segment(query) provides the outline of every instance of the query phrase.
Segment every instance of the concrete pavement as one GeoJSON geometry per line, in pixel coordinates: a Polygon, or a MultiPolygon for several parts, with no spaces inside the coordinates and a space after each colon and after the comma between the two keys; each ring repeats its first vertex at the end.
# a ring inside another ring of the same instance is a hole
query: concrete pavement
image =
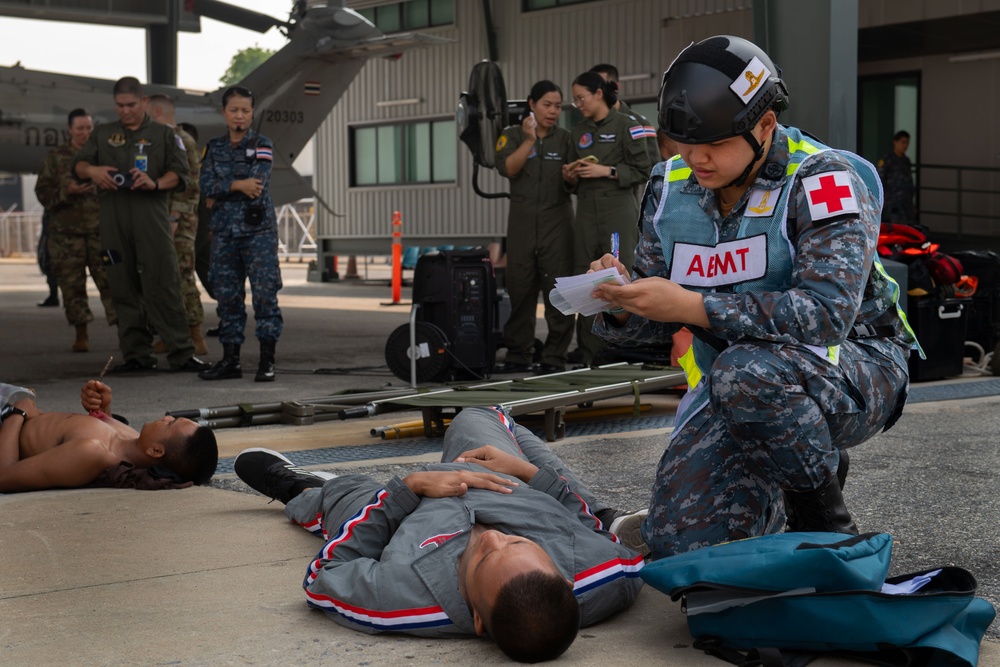
{"type": "MultiPolygon", "coordinates": [[[[237,665],[337,664],[362,665],[507,663],[487,641],[451,641],[364,635],[341,628],[305,605],[300,582],[321,541],[285,521],[279,503],[269,504],[229,474],[218,477],[210,487],[158,492],[99,489],[0,495],[0,647],[0,663],[15,665],[237,665]]],[[[995,494],[999,460],[994,434],[1000,430],[1000,397],[910,405],[897,427],[852,452],[852,471],[845,494],[862,530],[888,530],[896,540],[893,573],[913,571],[927,565],[959,564],[978,576],[981,595],[1000,605],[1000,566],[996,558],[1000,501],[995,494]]],[[[287,329],[278,347],[278,382],[258,385],[250,379],[211,383],[184,374],[158,373],[141,377],[111,378],[118,411],[136,423],[160,417],[166,410],[318,396],[346,389],[406,385],[386,372],[382,347],[389,332],[407,320],[408,307],[378,305],[390,299],[388,285],[306,284],[304,267],[285,264],[282,300],[287,329]]],[[[5,306],[0,314],[0,378],[36,387],[42,410],[77,410],[79,385],[99,372],[109,354],[116,354],[116,337],[104,325],[92,325],[92,352],[70,353],[72,333],[59,309],[35,307],[46,290],[34,264],[0,261],[0,292],[5,306]]],[[[724,664],[693,649],[679,605],[647,587],[632,610],[582,633],[560,662],[571,666],[624,663],[707,666],[724,664]]],[[[567,438],[553,447],[600,495],[620,507],[641,507],[666,436],[663,429],[567,438]]],[[[224,455],[251,445],[295,450],[371,443],[365,422],[328,422],[311,426],[219,430],[224,455]]],[[[434,453],[320,466],[332,470],[355,469],[383,479],[435,458],[434,453]]],[[[979,664],[1000,667],[995,623],[979,664]]],[[[244,360],[254,368],[257,351],[250,345],[244,360]]],[[[219,344],[212,340],[210,360],[219,358],[219,344]]],[[[100,321],[100,302],[92,297],[91,306],[100,321]]],[[[822,660],[817,665],[852,664],[841,660],[822,660]]]]}

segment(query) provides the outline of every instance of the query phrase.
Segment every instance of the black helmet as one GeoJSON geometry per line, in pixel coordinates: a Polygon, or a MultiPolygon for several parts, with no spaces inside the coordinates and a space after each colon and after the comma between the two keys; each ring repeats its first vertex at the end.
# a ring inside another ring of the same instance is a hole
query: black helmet
{"type": "Polygon", "coordinates": [[[681,143],[700,144],[718,141],[741,135],[747,137],[753,147],[758,145],[749,132],[770,107],[778,113],[789,105],[787,89],[780,72],[763,50],[747,40],[733,36],[715,36],[688,47],[681,52],[664,74],[658,100],[659,127],[671,138],[681,143]]]}

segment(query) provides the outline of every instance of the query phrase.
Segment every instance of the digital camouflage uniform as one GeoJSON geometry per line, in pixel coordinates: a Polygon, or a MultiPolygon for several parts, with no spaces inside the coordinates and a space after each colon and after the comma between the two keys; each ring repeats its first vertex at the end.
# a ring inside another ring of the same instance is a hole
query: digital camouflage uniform
{"type": "Polygon", "coordinates": [[[915,221],[914,198],[914,187],[911,162],[906,155],[897,156],[894,151],[889,151],[877,164],[879,175],[883,184],[885,201],[883,209],[882,219],[894,223],[908,223],[915,221]]]}
{"type": "Polygon", "coordinates": [[[220,317],[220,343],[242,345],[245,339],[246,310],[244,305],[246,278],[250,279],[257,340],[277,342],[282,332],[283,320],[276,296],[282,285],[278,254],[277,220],[268,188],[273,160],[271,141],[250,129],[235,148],[226,135],[214,138],[207,143],[201,166],[201,196],[215,201],[211,211],[212,259],[209,274],[220,317]],[[229,189],[233,181],[256,177],[263,182],[263,193],[255,200],[229,189]],[[261,207],[263,217],[259,224],[251,224],[246,221],[247,211],[251,204],[261,207]]]}
{"type": "Polygon", "coordinates": [[[201,294],[195,281],[195,245],[198,227],[198,208],[200,196],[199,171],[200,157],[197,144],[190,134],[178,127],[173,127],[174,131],[184,144],[189,172],[189,186],[182,192],[172,192],[169,200],[170,218],[178,223],[174,235],[174,247],[177,255],[181,294],[189,327],[199,326],[203,322],[204,312],[201,300],[201,294]]]}
{"type": "MultiPolygon", "coordinates": [[[[790,286],[782,291],[740,291],[732,285],[702,290],[711,334],[721,340],[720,353],[696,338],[691,350],[715,361],[699,366],[704,375],[698,379],[689,357],[681,360],[689,376],[689,391],[680,405],[672,438],[659,463],[648,515],[641,532],[657,558],[705,546],[780,530],[784,524],[782,490],[811,491],[834,480],[841,448],[856,446],[893,423],[904,403],[908,381],[907,360],[914,337],[895,306],[899,289],[876,261],[879,204],[850,162],[839,152],[828,150],[811,156],[798,170],[787,206],[787,233],[779,227],[771,233],[784,234],[785,254],[793,258],[785,275],[765,276],[790,286]],[[858,210],[812,218],[802,179],[825,176],[848,173],[858,210]],[[877,335],[859,335],[854,325],[868,325],[877,335]]],[[[698,207],[710,221],[719,244],[752,237],[741,235],[741,227],[765,210],[762,193],[783,194],[791,181],[788,130],[778,126],[772,146],[754,182],[725,219],[719,213],[714,193],[700,186],[693,175],[686,176],[679,156],[655,168],[644,198],[635,267],[646,276],[670,277],[658,224],[675,225],[678,235],[703,220],[671,219],[668,199],[658,220],[666,170],[670,172],[674,206],[698,207]]],[[[633,315],[621,327],[611,326],[599,315],[597,330],[610,341],[643,343],[666,341],[679,325],[655,322],[633,315]]]]}
{"type": "MultiPolygon", "coordinates": [[[[168,192],[163,190],[146,191],[121,188],[116,190],[100,190],[100,234],[102,250],[108,253],[107,273],[118,321],[119,344],[126,362],[133,361],[145,367],[154,367],[152,326],[167,346],[169,366],[176,369],[195,355],[180,294],[176,254],[174,250],[168,217],[168,192]]],[[[118,121],[98,125],[74,160],[73,164],[83,161],[93,166],[112,166],[122,173],[134,168],[140,149],[146,157],[147,173],[154,180],[171,171],[180,178],[176,190],[181,191],[188,186],[188,168],[183,145],[171,128],[153,121],[147,114],[137,129],[129,130],[118,121]]]]}
{"type": "Polygon", "coordinates": [[[540,363],[564,367],[567,350],[572,339],[574,319],[563,314],[550,303],[549,296],[557,277],[571,275],[573,271],[573,211],[569,192],[562,177],[562,166],[566,163],[569,151],[570,133],[562,128],[553,127],[545,137],[536,140],[521,170],[511,178],[508,173],[505,160],[524,142],[524,133],[520,126],[512,126],[505,129],[497,143],[497,170],[501,175],[510,179],[511,194],[507,233],[507,253],[506,285],[511,301],[511,312],[504,329],[504,339],[508,348],[506,362],[520,364],[532,364],[538,293],[542,290],[548,334],[542,350],[540,363]]]}
{"type": "MultiPolygon", "coordinates": [[[[634,190],[644,186],[653,165],[646,141],[650,133],[655,143],[655,132],[625,114],[612,110],[599,124],[586,118],[572,129],[569,162],[591,155],[598,157],[600,165],[617,167],[618,180],[608,178],[580,179],[576,189],[577,200],[574,254],[575,273],[584,273],[589,269],[590,263],[611,251],[610,237],[613,232],[618,232],[620,242],[619,259],[627,267],[631,266],[634,249],[638,238],[637,222],[639,209],[634,190]]],[[[576,325],[577,343],[583,354],[583,362],[589,364],[594,360],[594,355],[604,347],[604,342],[592,332],[594,317],[578,316],[576,325]]]]}
{"type": "Polygon", "coordinates": [[[94,319],[88,304],[86,281],[88,268],[98,290],[109,326],[115,324],[116,317],[105,270],[102,263],[99,230],[100,203],[96,191],[74,195],[68,193],[67,188],[71,182],[78,181],[72,170],[72,161],[78,150],[69,141],[48,153],[39,173],[35,189],[36,196],[49,215],[48,251],[62,294],[66,317],[70,325],[85,325],[94,319]]]}
{"type": "Polygon", "coordinates": [[[364,474],[343,475],[327,481],[321,489],[309,489],[290,501],[284,511],[290,520],[327,541],[308,568],[304,584],[308,604],[327,613],[338,624],[367,633],[396,632],[428,637],[475,637],[476,632],[471,609],[459,590],[458,561],[466,549],[474,523],[486,524],[504,533],[528,538],[543,548],[574,588],[584,628],[632,606],[641,588],[642,557],[621,544],[595,515],[598,502],[539,438],[494,408],[468,408],[456,416],[446,433],[441,463],[425,466],[429,470],[464,470],[492,472],[475,463],[453,463],[460,454],[487,442],[540,468],[529,483],[519,483],[509,495],[472,487],[461,497],[435,498],[416,496],[398,476],[384,486],[364,474]]]}

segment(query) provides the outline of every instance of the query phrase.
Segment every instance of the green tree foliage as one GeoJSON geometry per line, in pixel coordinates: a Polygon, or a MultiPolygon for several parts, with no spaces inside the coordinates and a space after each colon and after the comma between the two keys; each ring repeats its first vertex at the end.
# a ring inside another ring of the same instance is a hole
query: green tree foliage
{"type": "Polygon", "coordinates": [[[239,50],[232,58],[228,68],[220,80],[223,86],[234,85],[240,81],[264,61],[274,54],[274,50],[262,48],[255,44],[254,46],[239,50]]]}

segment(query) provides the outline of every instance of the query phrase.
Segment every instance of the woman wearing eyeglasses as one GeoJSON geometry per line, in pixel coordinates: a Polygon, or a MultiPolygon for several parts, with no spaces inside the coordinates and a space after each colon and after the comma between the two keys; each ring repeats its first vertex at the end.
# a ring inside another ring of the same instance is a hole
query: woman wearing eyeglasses
{"type": "MultiPolygon", "coordinates": [[[[575,79],[572,86],[573,103],[585,118],[571,131],[569,162],[562,169],[564,181],[575,187],[577,198],[574,255],[575,273],[586,273],[592,261],[612,251],[611,236],[617,232],[619,240],[619,260],[626,266],[631,266],[634,248],[638,239],[637,223],[639,208],[634,192],[635,185],[646,183],[653,166],[644,140],[655,136],[655,129],[613,109],[617,98],[614,84],[606,81],[597,72],[586,72],[575,79]]],[[[593,317],[578,316],[576,329],[578,346],[584,364],[592,364],[595,356],[605,345],[602,339],[592,333],[593,317]]]]}
{"type": "Polygon", "coordinates": [[[274,361],[276,343],[282,331],[283,321],[276,294],[282,286],[278,255],[278,243],[276,217],[268,189],[273,159],[272,141],[253,130],[254,97],[250,91],[241,87],[230,87],[223,94],[222,111],[228,130],[227,134],[211,139],[206,147],[201,169],[200,182],[202,197],[211,211],[210,229],[212,237],[211,263],[208,275],[217,299],[220,318],[220,338],[225,356],[210,369],[200,372],[199,377],[206,380],[236,379],[242,377],[240,353],[246,323],[245,282],[250,279],[257,338],[260,344],[259,366],[255,378],[256,382],[273,381],[275,376],[274,361]]]}
{"type": "Polygon", "coordinates": [[[507,231],[507,258],[506,285],[511,301],[511,312],[504,329],[504,340],[507,347],[506,362],[497,368],[497,372],[524,373],[537,369],[532,366],[538,296],[539,290],[543,293],[548,334],[542,348],[538,373],[565,371],[567,349],[573,337],[573,318],[563,314],[551,304],[548,297],[557,277],[571,274],[573,270],[573,212],[569,192],[564,186],[561,169],[567,162],[570,145],[570,132],[557,126],[562,109],[562,92],[554,82],[543,80],[534,84],[528,97],[529,112],[520,125],[513,125],[505,129],[496,144],[496,166],[500,174],[510,180],[511,199],[507,231]]]}

